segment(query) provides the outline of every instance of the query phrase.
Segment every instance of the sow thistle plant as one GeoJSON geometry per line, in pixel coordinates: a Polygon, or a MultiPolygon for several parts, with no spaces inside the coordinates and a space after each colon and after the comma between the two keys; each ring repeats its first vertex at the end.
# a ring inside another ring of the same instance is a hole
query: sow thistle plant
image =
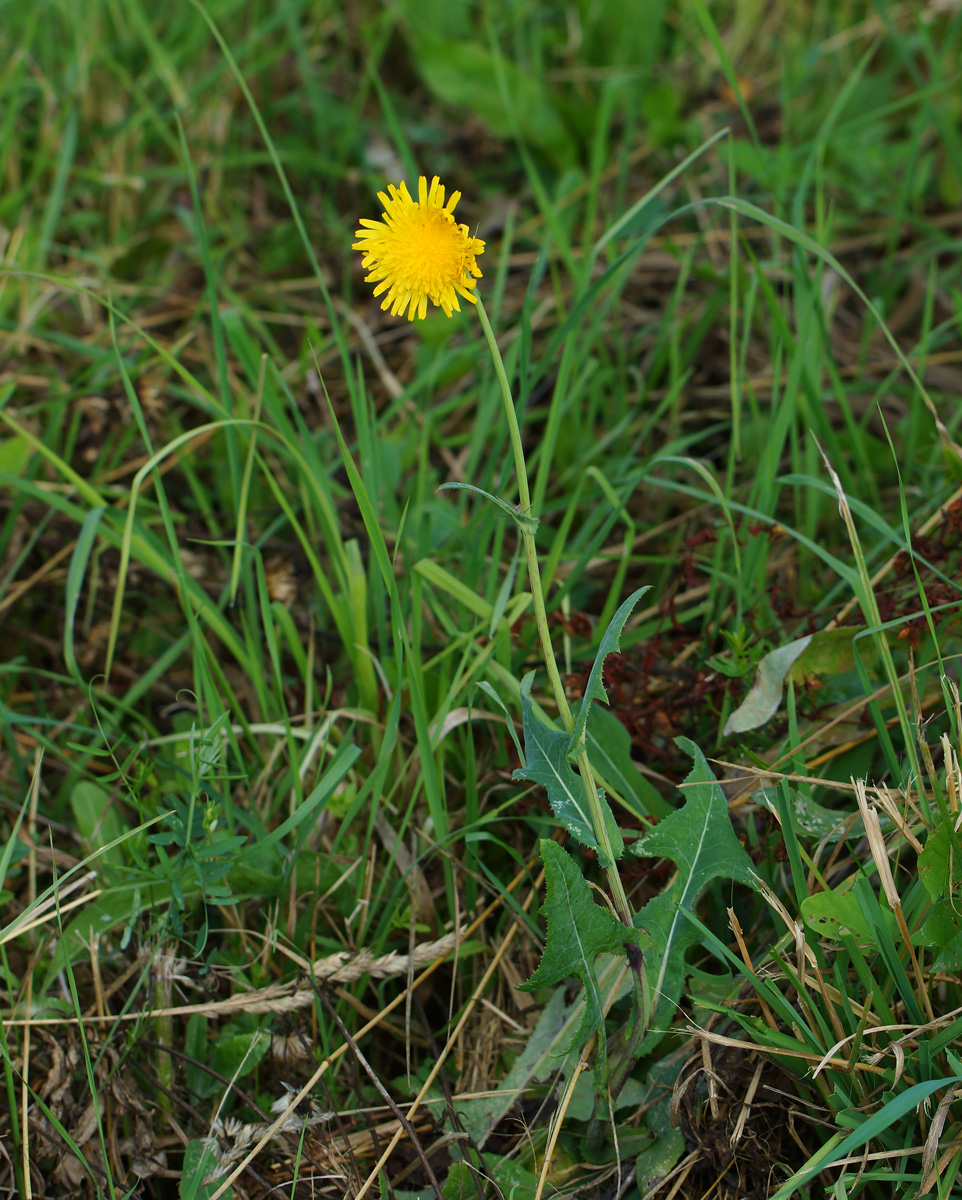
{"type": "Polygon", "coordinates": [[[577,974],[584,984],[584,1011],[570,1050],[581,1051],[600,1033],[595,1077],[600,1099],[621,1089],[639,1055],[653,1046],[667,1030],[684,981],[684,953],[698,936],[684,916],[712,880],[721,876],[751,883],[751,864],[732,832],[725,799],[699,749],[685,742],[695,761],[684,805],[631,847],[636,854],[670,857],[680,867],[671,885],[637,914],[631,908],[617,867],[626,847],[589,755],[589,719],[593,701],[608,702],[601,675],[605,658],[618,649],[623,627],[646,587],[633,592],[619,608],[603,635],[579,708],[573,713],[563,686],[550,635],[536,544],[538,518],[532,511],[524,449],[515,406],[498,343],[476,286],[483,275],[476,262],[486,246],[453,217],[461,193],[454,191],[446,203],[441,181],[421,176],[415,201],[404,182],[378,194],[383,207],[382,220],[361,219],[355,244],[382,308],[412,320],[426,318],[429,302],[449,317],[460,310],[459,297],[469,302],[478,315],[500,389],[513,456],[518,495],[516,504],[469,484],[444,484],[479,494],[513,518],[523,543],[533,612],[549,684],[563,729],[552,728],[536,717],[531,696],[533,671],[520,683],[525,761],[514,777],[544,786],[554,814],[572,837],[596,853],[606,875],[611,905],[596,904],[575,860],[551,839],[540,842],[546,880],[547,941],[539,967],[523,987],[535,991],[577,974]],[[604,1012],[615,993],[613,974],[603,996],[594,961],[602,953],[626,958],[632,981],[632,1012],[609,1059],[605,1052],[604,1012]]]}

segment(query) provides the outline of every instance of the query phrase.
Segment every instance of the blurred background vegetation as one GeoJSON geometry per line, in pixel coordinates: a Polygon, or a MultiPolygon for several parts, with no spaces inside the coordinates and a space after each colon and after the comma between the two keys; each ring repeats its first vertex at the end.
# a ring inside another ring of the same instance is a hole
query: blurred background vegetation
{"type": "MultiPolygon", "coordinates": [[[[542,1185],[554,1196],[769,1196],[840,1130],[865,1127],[864,1145],[889,1155],[837,1194],[952,1194],[961,1128],[950,1087],[917,1119],[911,1090],[953,1074],[958,955],[956,798],[959,502],[962,11],[956,3],[621,1],[180,0],[157,11],[141,0],[0,0],[0,782],[3,834],[1,1134],[7,1185],[21,1193],[209,1197],[261,1138],[266,1148],[229,1184],[236,1196],[379,1195],[536,1195],[552,1113],[573,1065],[557,1055],[576,991],[516,992],[539,960],[537,839],[557,829],[541,793],[513,781],[519,680],[538,660],[510,525],[468,493],[435,491],[456,480],[514,499],[500,396],[473,312],[411,324],[382,314],[350,247],[359,217],[378,218],[377,190],[424,173],[463,193],[457,217],[487,242],[481,285],[522,416],[551,617],[571,696],[578,697],[604,626],[629,590],[652,585],[605,674],[611,702],[594,733],[629,841],[682,805],[688,737],[719,765],[735,831],[769,893],[716,879],[690,915],[700,925],[674,1029],[641,1064],[603,1147],[590,1135],[590,1104],[571,1102],[542,1185]],[[775,672],[771,705],[750,699],[757,665],[774,649],[812,634],[805,656],[775,672]],[[332,1055],[297,1123],[272,1131],[272,1106],[312,1079],[332,1055]],[[851,779],[877,784],[885,850],[872,843],[851,779]],[[883,884],[887,852],[919,957],[908,947],[883,884]],[[447,1056],[408,1125],[396,1116],[447,1056]],[[668,1104],[692,1053],[705,1072],[668,1104]],[[733,1043],[690,1042],[690,1020],[733,1043]],[[845,1037],[833,1074],[810,1072],[845,1037]]],[[[628,860],[624,874],[638,911],[673,878],[675,862],[649,856],[628,860]]]]}

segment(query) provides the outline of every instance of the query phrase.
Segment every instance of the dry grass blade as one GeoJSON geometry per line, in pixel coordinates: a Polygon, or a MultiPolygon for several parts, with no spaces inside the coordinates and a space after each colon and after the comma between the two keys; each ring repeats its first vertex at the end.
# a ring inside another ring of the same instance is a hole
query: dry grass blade
{"type": "Polygon", "coordinates": [[[869,804],[865,784],[861,781],[854,781],[856,797],[863,820],[870,851],[881,881],[882,890],[895,917],[907,951],[909,955],[918,995],[930,1022],[935,1019],[928,988],[923,976],[904,915],[901,899],[895,884],[877,810],[869,804]]]}
{"type": "MultiPolygon", "coordinates": [[[[508,950],[520,930],[520,924],[516,921],[511,924],[486,969],[479,983],[472,993],[458,1021],[415,1098],[408,1112],[408,1120],[413,1118],[451,1051],[457,1043],[461,1033],[508,950]]],[[[371,1188],[400,1139],[402,1131],[398,1130],[385,1149],[354,1199],[361,1200],[371,1188]]],[[[543,882],[543,870],[539,875],[533,888],[522,903],[524,910],[529,910],[543,882]]]]}
{"type": "MultiPolygon", "coordinates": [[[[346,1042],[321,1062],[315,1071],[273,1123],[263,1132],[254,1146],[207,1200],[218,1200],[274,1136],[289,1116],[311,1093],[322,1077],[337,1060],[347,1052],[348,1046],[346,1042]]],[[[406,1000],[408,989],[414,989],[430,977],[444,961],[446,955],[438,958],[385,1006],[379,1014],[370,1020],[354,1034],[357,1041],[373,1029],[391,1012],[406,1000]]],[[[464,933],[469,934],[479,927],[503,902],[503,897],[499,896],[471,922],[464,933]]],[[[412,1120],[429,1086],[443,1062],[440,1056],[433,1073],[408,1111],[408,1121],[412,1120]]],[[[482,981],[483,985],[496,968],[508,947],[509,940],[508,936],[502,943],[482,981]]],[[[445,1047],[444,1056],[449,1052],[476,1001],[471,1002],[445,1047]]],[[[526,868],[518,873],[505,889],[506,894],[511,892],[526,878],[535,858],[526,868]]],[[[391,1141],[391,1150],[397,1144],[403,1132],[400,1128],[391,1141]]],[[[526,899],[523,905],[530,907],[536,893],[535,888],[526,899]]],[[[366,1188],[383,1165],[382,1161],[365,1183],[366,1188]]],[[[514,922],[509,931],[512,938],[519,928],[514,922]]],[[[480,985],[474,996],[479,996],[484,987],[480,985]]],[[[360,1193],[354,1200],[360,1200],[360,1193]]]]}

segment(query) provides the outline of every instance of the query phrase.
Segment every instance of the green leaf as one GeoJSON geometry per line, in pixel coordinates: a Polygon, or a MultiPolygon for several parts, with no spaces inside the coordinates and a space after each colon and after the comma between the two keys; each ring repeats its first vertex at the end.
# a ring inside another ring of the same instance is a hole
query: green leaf
{"type": "Polygon", "coordinates": [[[546,898],[541,910],[547,921],[546,941],[540,964],[529,980],[519,986],[522,991],[533,991],[558,983],[571,976],[578,976],[584,984],[585,1011],[567,1053],[581,1048],[602,1025],[602,1000],[595,972],[595,957],[601,953],[618,953],[627,944],[640,944],[639,932],[624,925],[609,910],[594,902],[579,868],[570,855],[550,839],[541,839],[540,849],[546,877],[546,898]]]}
{"type": "Polygon", "coordinates": [[[614,614],[603,636],[593,665],[591,669],[567,751],[569,759],[573,759],[585,751],[587,721],[591,703],[597,699],[607,704],[607,695],[602,680],[604,662],[607,656],[618,651],[623,628],[636,603],[650,588],[646,586],[633,592],[614,614]]]}
{"type": "Polygon", "coordinates": [[[647,1195],[654,1182],[668,1175],[685,1151],[685,1139],[680,1129],[672,1124],[671,1103],[673,1088],[678,1079],[690,1052],[685,1046],[655,1061],[648,1070],[645,1081],[646,1094],[640,1102],[645,1104],[644,1121],[653,1138],[651,1145],[636,1157],[636,1177],[642,1193],[647,1195]]]}
{"type": "Polygon", "coordinates": [[[962,933],[962,914],[958,910],[955,901],[951,899],[944,899],[934,904],[930,909],[920,927],[912,936],[911,940],[913,945],[944,947],[962,933]]]}
{"type": "MultiPolygon", "coordinates": [[[[479,1195],[479,1180],[492,1179],[497,1186],[497,1192],[507,1200],[535,1200],[539,1191],[539,1176],[531,1171],[516,1159],[497,1156],[482,1168],[478,1155],[469,1149],[470,1160],[475,1164],[473,1168],[465,1161],[454,1161],[449,1168],[442,1187],[442,1200],[476,1200],[479,1195]]],[[[403,1192],[406,1200],[431,1193],[403,1192]]]]}
{"type": "Polygon", "coordinates": [[[648,1053],[667,1031],[686,977],[685,953],[701,937],[695,925],[684,917],[691,912],[710,882],[721,877],[754,886],[755,878],[750,858],[736,838],[730,822],[727,800],[700,749],[686,738],[677,738],[676,743],[694,758],[694,765],[682,788],[686,804],[671,814],[630,848],[637,856],[670,858],[678,867],[677,875],[664,891],[648,903],[636,917],[636,924],[651,937],[652,947],[646,954],[646,964],[654,1005],[650,1030],[638,1052],[648,1053]]]}
{"type": "Polygon", "coordinates": [[[326,768],[318,783],[297,809],[274,829],[252,841],[234,860],[234,864],[262,857],[265,850],[285,839],[300,826],[304,826],[305,835],[323,811],[361,753],[361,749],[352,742],[344,742],[326,768]]]}
{"type": "MultiPolygon", "coordinates": [[[[502,1195],[508,1200],[534,1200],[539,1194],[539,1176],[532,1172],[516,1159],[501,1156],[494,1164],[492,1172],[495,1181],[502,1195]]],[[[478,1195],[476,1186],[472,1196],[478,1195]]]]}
{"type": "Polygon", "coordinates": [[[491,683],[485,680],[480,680],[476,686],[495,702],[504,714],[506,719],[506,726],[520,759],[524,759],[524,752],[516,731],[514,721],[509,710],[491,683]]]}
{"type": "Polygon", "coordinates": [[[74,626],[77,607],[88,561],[94,545],[97,528],[107,508],[101,506],[93,509],[87,514],[77,538],[69,567],[65,593],[64,638],[63,649],[64,661],[69,672],[78,682],[82,682],[82,675],[77,664],[74,649],[75,631],[74,626]]]}
{"type": "Polygon", "coordinates": [[[646,82],[652,65],[658,58],[663,41],[667,0],[648,0],[631,11],[631,19],[627,20],[623,0],[577,0],[576,10],[580,21],[583,45],[579,46],[579,59],[599,65],[613,74],[618,66],[623,65],[637,83],[646,82]]]}
{"type": "Polygon", "coordinates": [[[15,436],[0,440],[0,472],[11,475],[22,475],[25,471],[31,457],[33,449],[27,439],[21,436],[15,436]]]}
{"type": "MultiPolygon", "coordinates": [[[[217,1161],[212,1148],[199,1139],[191,1139],[185,1148],[179,1191],[180,1200],[207,1200],[218,1187],[218,1177],[222,1177],[224,1170],[217,1171],[217,1161]],[[217,1176],[206,1184],[204,1178],[209,1175],[217,1176]]],[[[223,1195],[225,1200],[233,1200],[233,1188],[228,1188],[223,1195]]]]}
{"type": "Polygon", "coordinates": [[[187,1020],[184,1041],[186,1080],[188,1087],[194,1095],[202,1097],[211,1094],[220,1083],[204,1069],[207,1061],[208,1031],[208,1017],[200,1013],[192,1013],[187,1020]]]}
{"type": "MultiPolygon", "coordinates": [[[[851,888],[854,876],[837,888],[805,897],[801,905],[801,913],[805,923],[821,937],[837,941],[851,932],[859,940],[876,942],[877,932],[864,915],[851,888]]],[[[897,924],[893,914],[883,909],[879,909],[893,936],[897,936],[897,924]]]]}
{"type": "Polygon", "coordinates": [[[439,486],[437,490],[465,490],[474,493],[491,502],[501,510],[502,514],[511,518],[523,532],[536,533],[539,523],[539,519],[524,513],[521,509],[498,497],[473,485],[456,482],[449,482],[439,486]]]}
{"type": "Polygon", "coordinates": [[[920,880],[933,901],[937,901],[953,894],[962,877],[962,850],[959,837],[947,822],[941,822],[928,836],[918,860],[918,872],[920,880]]]}
{"type": "Polygon", "coordinates": [[[939,951],[931,964],[931,970],[958,971],[962,964],[962,914],[958,910],[956,898],[949,898],[940,901],[933,905],[919,929],[912,936],[912,944],[934,947],[939,951]]]}
{"type": "Polygon", "coordinates": [[[434,34],[452,38],[469,38],[472,33],[472,15],[469,5],[451,4],[449,0],[398,0],[398,10],[407,24],[414,29],[421,27],[431,30],[434,34]]]}
{"type": "MultiPolygon", "coordinates": [[[[478,1193],[477,1185],[475,1181],[478,1168],[470,1166],[468,1162],[463,1160],[455,1160],[450,1164],[442,1186],[442,1200],[470,1200],[477,1197],[478,1193]]],[[[473,1154],[469,1149],[468,1153],[474,1158],[473,1154]]]]}
{"type": "MultiPolygon", "coordinates": [[[[519,539],[516,544],[512,560],[498,589],[492,609],[488,629],[488,638],[493,639],[497,633],[500,623],[504,619],[510,600],[514,596],[518,565],[521,559],[523,544],[523,539],[519,539]]],[[[517,598],[526,604],[527,602],[523,596],[517,598]]],[[[509,626],[514,622],[508,621],[509,626]]]]}
{"type": "MultiPolygon", "coordinates": [[[[70,804],[79,833],[93,851],[117,841],[125,832],[116,808],[112,805],[109,793],[94,781],[82,780],[75,785],[70,794],[70,804]]],[[[99,862],[105,876],[112,881],[116,875],[116,869],[124,866],[124,852],[118,844],[100,854],[99,862]]]]}
{"type": "Polygon", "coordinates": [[[556,110],[547,91],[533,75],[524,71],[505,57],[474,42],[442,37],[429,32],[421,16],[411,30],[417,65],[428,87],[444,104],[468,109],[477,115],[492,132],[503,137],[518,136],[522,141],[543,151],[560,163],[570,162],[573,154],[572,139],[556,110]]]}
{"type": "Polygon", "coordinates": [[[245,1075],[254,1070],[268,1052],[271,1042],[270,1037],[261,1029],[219,1038],[211,1047],[211,1064],[219,1073],[232,1079],[245,1075]]]}
{"type": "Polygon", "coordinates": [[[534,782],[545,788],[552,811],[568,832],[584,846],[599,852],[599,847],[588,811],[584,785],[580,777],[572,770],[567,758],[568,736],[564,731],[552,729],[538,720],[534,713],[530,694],[535,672],[530,672],[523,679],[520,687],[526,760],[523,767],[514,771],[513,778],[534,782]]]}
{"type": "MultiPolygon", "coordinates": [[[[610,1103],[615,1111],[630,1106],[636,1108],[650,1101],[649,1091],[640,1080],[630,1077],[616,1096],[611,1095],[607,1084],[598,1083],[596,1070],[592,1068],[579,1073],[572,1097],[566,1111],[566,1120],[584,1122],[592,1118],[598,1110],[599,1086],[602,1090],[600,1094],[610,1103]]],[[[566,1067],[574,1067],[578,1061],[570,1057],[566,1063],[566,1067]]],[[[563,1072],[563,1078],[568,1082],[571,1073],[570,1069],[563,1072]]],[[[619,1147],[624,1155],[624,1150],[619,1136],[619,1147]]]]}
{"type": "MultiPolygon", "coordinates": [[[[124,923],[132,928],[141,913],[170,903],[174,886],[168,881],[153,880],[109,888],[84,907],[78,915],[66,926],[49,962],[43,989],[44,993],[59,973],[64,970],[67,963],[89,954],[92,934],[106,935],[124,923]]],[[[198,891],[196,882],[191,875],[182,882],[182,894],[193,896],[198,891]]]]}

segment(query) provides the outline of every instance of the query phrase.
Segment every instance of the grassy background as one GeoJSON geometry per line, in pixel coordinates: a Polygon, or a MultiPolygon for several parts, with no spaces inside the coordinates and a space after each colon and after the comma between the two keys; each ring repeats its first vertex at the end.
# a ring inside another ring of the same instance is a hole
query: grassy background
{"type": "MultiPolygon", "coordinates": [[[[514,498],[501,402],[474,313],[410,325],[382,315],[349,248],[358,216],[378,217],[377,190],[423,171],[464,193],[457,215],[487,241],[482,287],[522,415],[550,612],[572,696],[578,696],[604,625],[630,589],[652,585],[607,673],[613,715],[602,736],[626,760],[615,812],[630,837],[679,806],[687,736],[712,757],[766,769],[770,800],[723,767],[736,830],[782,911],[860,894],[865,925],[804,950],[760,893],[715,882],[697,912],[702,928],[675,1033],[639,1066],[614,1149],[584,1142],[585,1113],[569,1108],[546,1182],[553,1195],[770,1195],[823,1144],[914,1087],[955,1073],[952,1022],[910,1042],[908,1075],[889,1045],[958,1006],[953,919],[959,505],[960,13],[955,4],[650,2],[628,23],[618,3],[332,4],[315,0],[181,0],[160,16],[138,0],[0,4],[0,712],[3,815],[3,1137],[10,1185],[35,1195],[211,1196],[203,1141],[217,1117],[222,1161],[237,1164],[270,1126],[272,1105],[334,1055],[302,1128],[275,1131],[233,1194],[349,1195],[370,1176],[408,1103],[447,1044],[449,1060],[371,1186],[381,1196],[435,1195],[460,1196],[458,1115],[494,1090],[485,1171],[505,1194],[534,1195],[560,1061],[543,1056],[552,995],[515,992],[539,957],[537,838],[556,830],[540,792],[513,783],[519,678],[538,663],[510,526],[468,494],[435,490],[455,480],[514,498]],[[723,734],[767,650],[828,627],[773,719],[739,736],[723,734]],[[892,810],[882,828],[913,933],[936,913],[942,924],[915,961],[882,912],[879,866],[850,779],[879,784],[892,810]],[[692,1053],[717,1055],[718,1092],[693,1083],[670,1124],[665,1091],[692,1053]],[[732,1133],[760,1062],[771,1091],[738,1139],[732,1133]],[[692,1049],[684,1030],[692,1017],[742,1045],[692,1049]],[[938,834],[947,866],[916,870],[917,850],[938,834]],[[812,1082],[810,1068],[845,1037],[844,1065],[812,1082]],[[853,515],[846,527],[830,467],[853,515]]],[[[952,1194],[959,1128],[949,1091],[866,1132],[872,1151],[918,1150],[870,1169],[848,1193],[913,1194],[937,1166],[943,1195],[952,1194]]],[[[672,877],[672,862],[641,858],[625,867],[638,910],[672,877]]]]}

